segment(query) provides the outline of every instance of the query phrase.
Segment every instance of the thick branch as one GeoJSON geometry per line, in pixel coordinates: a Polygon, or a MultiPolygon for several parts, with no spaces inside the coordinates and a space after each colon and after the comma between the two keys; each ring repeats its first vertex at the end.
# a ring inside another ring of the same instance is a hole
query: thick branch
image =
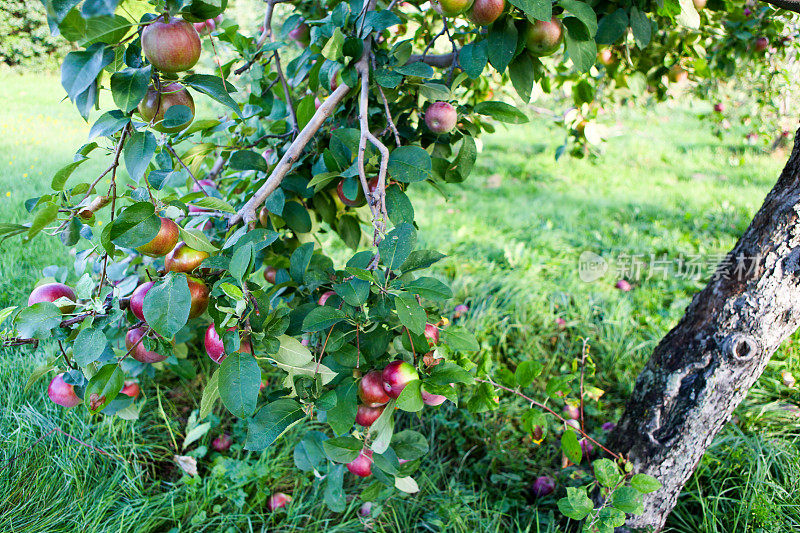
{"type": "Polygon", "coordinates": [[[407,63],[420,62],[420,61],[431,66],[441,68],[449,67],[457,63],[458,51],[446,54],[436,55],[425,55],[425,56],[418,54],[411,55],[407,63]]]}
{"type": "Polygon", "coordinates": [[[799,13],[800,13],[800,0],[760,0],[763,2],[771,5],[778,8],[799,13]]]}
{"type": "Polygon", "coordinates": [[[341,84],[322,104],[310,120],[289,147],[266,181],[253,196],[230,221],[231,226],[242,220],[247,224],[256,220],[256,210],[278,186],[300,156],[304,149],[327,118],[331,116],[333,112],[349,91],[350,87],[345,84],[341,84]]]}

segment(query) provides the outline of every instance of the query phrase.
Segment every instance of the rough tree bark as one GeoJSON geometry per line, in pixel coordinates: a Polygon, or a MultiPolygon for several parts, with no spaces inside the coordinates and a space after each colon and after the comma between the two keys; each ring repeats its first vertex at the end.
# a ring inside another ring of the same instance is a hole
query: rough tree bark
{"type": "Polygon", "coordinates": [[[609,442],[610,448],[627,456],[633,463],[636,471],[654,475],[664,486],[659,490],[644,497],[644,515],[630,518],[629,527],[659,531],[676,503],[680,491],[695,469],[704,452],[764,369],[769,359],[784,339],[800,326],[800,168],[799,130],[793,150],[781,175],[746,231],[720,266],[711,282],[694,297],[683,318],[661,341],[637,379],[634,392],[609,442]]]}

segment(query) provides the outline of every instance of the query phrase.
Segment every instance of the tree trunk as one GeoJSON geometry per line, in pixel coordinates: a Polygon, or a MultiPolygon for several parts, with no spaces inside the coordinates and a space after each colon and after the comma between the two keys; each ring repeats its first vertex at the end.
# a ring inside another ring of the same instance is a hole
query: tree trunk
{"type": "Polygon", "coordinates": [[[795,331],[800,323],[800,227],[797,222],[800,211],[800,145],[797,141],[780,177],[746,231],[721,265],[708,285],[694,297],[683,318],[662,340],[639,376],[625,411],[609,441],[610,448],[627,456],[633,463],[635,471],[653,475],[664,485],[661,489],[644,497],[644,514],[629,518],[628,527],[661,530],[681,491],[707,448],[764,369],[770,357],[784,339],[795,331]]]}

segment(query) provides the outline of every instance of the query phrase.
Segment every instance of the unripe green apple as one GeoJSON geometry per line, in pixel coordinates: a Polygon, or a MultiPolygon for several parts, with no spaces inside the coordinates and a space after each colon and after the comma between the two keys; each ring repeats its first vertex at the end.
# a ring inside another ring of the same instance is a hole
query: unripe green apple
{"type": "Polygon", "coordinates": [[[530,54],[539,57],[549,56],[558,50],[562,42],[564,36],[563,27],[560,21],[557,17],[553,16],[550,21],[543,21],[537,20],[533,23],[527,25],[525,36],[526,47],[530,54]]]}

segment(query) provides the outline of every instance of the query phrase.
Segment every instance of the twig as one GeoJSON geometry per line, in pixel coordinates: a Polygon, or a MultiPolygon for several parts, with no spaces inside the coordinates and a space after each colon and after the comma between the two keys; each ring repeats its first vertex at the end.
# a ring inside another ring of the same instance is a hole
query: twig
{"type": "Polygon", "coordinates": [[[207,197],[210,197],[209,193],[205,190],[203,186],[194,175],[186,164],[182,160],[178,155],[173,148],[169,143],[164,143],[167,149],[179,162],[187,172],[203,194],[207,197]]]}
{"type": "Polygon", "coordinates": [[[580,365],[580,380],[579,384],[580,404],[579,408],[580,410],[580,425],[582,430],[585,431],[584,416],[584,379],[585,363],[588,352],[588,340],[584,339],[583,344],[580,365]]]}
{"type": "MultiPolygon", "coordinates": [[[[567,421],[563,417],[549,407],[525,395],[518,391],[494,382],[490,379],[473,378],[477,382],[489,384],[494,387],[501,389],[516,395],[529,402],[533,405],[541,409],[546,411],[557,418],[557,419],[566,425],[567,421]]],[[[586,433],[583,429],[573,428],[577,430],[582,436],[595,444],[611,456],[618,460],[625,460],[622,456],[610,450],[598,442],[586,433]]]]}
{"type": "Polygon", "coordinates": [[[114,159],[112,163],[90,186],[86,194],[80,203],[86,200],[90,196],[93,189],[100,181],[100,180],[110,172],[115,171],[119,164],[119,160],[124,143],[130,131],[130,122],[123,127],[122,134],[116,148],[114,159]]]}
{"type": "Polygon", "coordinates": [[[436,67],[443,68],[452,66],[458,63],[457,53],[452,53],[438,55],[431,55],[423,56],[419,54],[414,54],[409,57],[407,64],[418,62],[422,62],[431,66],[436,67]]]}
{"type": "Polygon", "coordinates": [[[390,111],[387,99],[383,90],[380,84],[376,84],[376,85],[383,100],[388,125],[394,135],[397,147],[402,146],[400,136],[390,111]]]}
{"type": "Polygon", "coordinates": [[[244,206],[236,214],[231,217],[230,225],[243,221],[248,224],[256,220],[256,210],[278,186],[300,156],[306,146],[320,127],[344,98],[351,88],[345,84],[341,84],[322,104],[311,119],[301,131],[289,147],[266,181],[244,206]]]}

